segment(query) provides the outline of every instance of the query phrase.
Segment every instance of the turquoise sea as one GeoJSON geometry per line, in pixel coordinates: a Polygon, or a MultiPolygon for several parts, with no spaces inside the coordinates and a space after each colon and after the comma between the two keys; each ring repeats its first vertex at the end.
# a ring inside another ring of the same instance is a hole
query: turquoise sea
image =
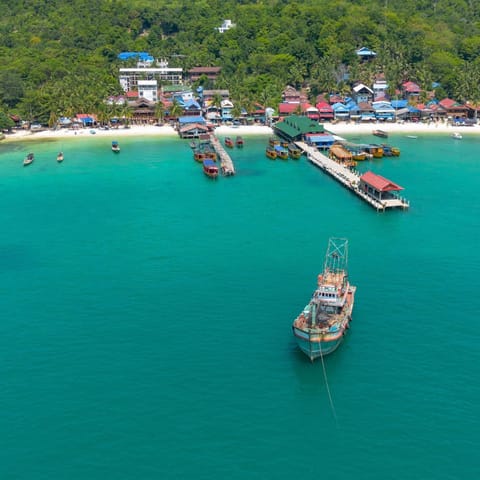
{"type": "MultiPolygon", "coordinates": [[[[369,169],[403,185],[411,210],[379,213],[303,159],[273,162],[265,157],[266,136],[245,136],[245,148],[231,151],[238,175],[213,181],[204,176],[187,143],[175,137],[119,138],[122,151],[118,156],[110,151],[111,138],[88,137],[0,145],[0,288],[2,315],[0,326],[0,479],[293,479],[471,479],[479,477],[480,332],[479,319],[480,137],[467,132],[459,142],[444,135],[390,136],[389,143],[401,148],[401,158],[388,158],[362,163],[359,170],[369,169]],[[348,236],[350,279],[358,287],[352,327],[342,346],[324,362],[333,405],[332,410],[321,360],[312,364],[295,346],[290,324],[312,294],[330,236],[348,236]],[[25,169],[21,162],[28,151],[35,151],[36,161],[25,169]],[[54,160],[59,149],[66,154],[62,165],[54,160]]],[[[349,140],[375,142],[374,137],[349,135],[349,140]]]]}

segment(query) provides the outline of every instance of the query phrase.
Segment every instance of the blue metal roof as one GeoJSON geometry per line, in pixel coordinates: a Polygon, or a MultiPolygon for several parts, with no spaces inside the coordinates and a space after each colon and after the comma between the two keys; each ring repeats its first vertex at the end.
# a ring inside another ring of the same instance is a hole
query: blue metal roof
{"type": "Polygon", "coordinates": [[[202,124],[206,123],[204,118],[201,116],[181,116],[183,117],[179,117],[178,120],[180,124],[196,123],[200,123],[202,124]]]}
{"type": "Polygon", "coordinates": [[[207,159],[203,161],[203,165],[208,167],[215,166],[216,166],[216,165],[214,161],[210,159],[207,159]]]}
{"type": "Polygon", "coordinates": [[[152,61],[154,60],[153,56],[150,55],[146,52],[120,52],[122,53],[118,54],[118,58],[121,60],[127,60],[131,58],[137,58],[142,61],[152,61]]]}
{"type": "Polygon", "coordinates": [[[396,109],[403,108],[407,107],[408,103],[408,101],[406,100],[393,100],[389,103],[391,103],[392,107],[396,109]]]}

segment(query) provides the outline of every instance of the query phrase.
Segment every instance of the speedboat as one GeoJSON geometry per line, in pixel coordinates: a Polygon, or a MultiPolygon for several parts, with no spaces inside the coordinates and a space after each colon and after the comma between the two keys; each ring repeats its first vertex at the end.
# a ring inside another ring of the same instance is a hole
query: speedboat
{"type": "Polygon", "coordinates": [[[458,139],[458,140],[463,138],[461,134],[459,132],[455,132],[453,133],[452,133],[451,137],[454,139],[458,139]]]}

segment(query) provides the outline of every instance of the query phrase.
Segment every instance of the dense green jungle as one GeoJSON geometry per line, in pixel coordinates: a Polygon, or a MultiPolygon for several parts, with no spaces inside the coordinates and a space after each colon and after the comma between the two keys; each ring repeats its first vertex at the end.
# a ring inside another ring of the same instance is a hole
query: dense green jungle
{"type": "MultiPolygon", "coordinates": [[[[99,110],[106,96],[121,93],[117,68],[129,65],[116,59],[119,52],[126,51],[147,51],[156,58],[166,59],[171,67],[220,66],[223,72],[214,87],[229,89],[233,100],[246,107],[254,101],[273,106],[280,101],[282,91],[286,85],[306,88],[313,100],[319,93],[348,92],[355,81],[370,83],[377,72],[384,72],[392,93],[406,80],[416,81],[427,94],[435,86],[437,98],[448,96],[461,101],[480,102],[480,2],[472,0],[131,0],[20,0],[15,2],[1,0],[0,33],[0,119],[15,113],[26,119],[46,122],[56,116],[99,110]],[[378,53],[374,61],[360,62],[355,52],[359,47],[368,47],[378,53]],[[216,30],[225,19],[230,19],[236,26],[222,34],[216,30]]],[[[208,88],[208,80],[203,78],[198,81],[208,88]]]]}

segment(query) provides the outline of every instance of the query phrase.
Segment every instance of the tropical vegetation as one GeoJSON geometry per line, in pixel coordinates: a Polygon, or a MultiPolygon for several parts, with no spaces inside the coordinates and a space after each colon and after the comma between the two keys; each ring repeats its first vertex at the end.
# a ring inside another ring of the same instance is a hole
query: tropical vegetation
{"type": "MultiPolygon", "coordinates": [[[[19,0],[15,2],[0,0],[1,12],[0,25],[0,122],[4,122],[7,114],[18,114],[23,118],[52,124],[61,116],[70,116],[77,112],[95,112],[106,117],[113,114],[105,103],[107,96],[121,93],[118,77],[118,67],[127,65],[116,58],[120,51],[147,51],[156,58],[166,58],[170,65],[188,69],[194,66],[221,66],[222,72],[215,87],[229,89],[233,100],[246,107],[257,100],[265,105],[277,103],[286,84],[307,89],[313,97],[319,93],[346,92],[354,81],[371,82],[375,73],[384,72],[392,90],[408,79],[414,81],[425,91],[436,88],[438,98],[448,96],[475,103],[480,102],[480,2],[471,0],[278,0],[125,0],[19,0]],[[364,45],[378,53],[373,61],[362,63],[354,52],[364,45]],[[217,31],[224,19],[231,19],[235,27],[223,33],[217,31]]],[[[198,82],[211,87],[206,77],[198,82]]]]}

